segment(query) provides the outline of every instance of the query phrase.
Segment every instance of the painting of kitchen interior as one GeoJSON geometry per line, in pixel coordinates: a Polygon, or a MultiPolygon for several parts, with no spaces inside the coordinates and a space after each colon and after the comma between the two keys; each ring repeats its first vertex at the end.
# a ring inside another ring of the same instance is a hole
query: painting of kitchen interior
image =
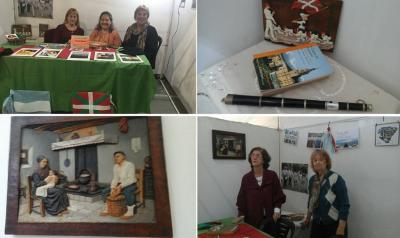
{"type": "Polygon", "coordinates": [[[76,222],[99,223],[155,223],[153,175],[150,151],[148,140],[147,118],[109,117],[65,122],[30,125],[22,129],[22,141],[21,147],[25,157],[29,161],[20,164],[19,202],[18,223],[61,223],[76,222]]]}

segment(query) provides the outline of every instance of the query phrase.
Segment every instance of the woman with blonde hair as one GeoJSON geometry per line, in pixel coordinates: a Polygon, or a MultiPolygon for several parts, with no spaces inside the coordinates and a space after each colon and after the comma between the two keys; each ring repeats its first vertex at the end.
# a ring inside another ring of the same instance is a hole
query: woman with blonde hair
{"type": "Polygon", "coordinates": [[[121,39],[113,24],[113,18],[110,12],[106,11],[105,11],[100,14],[99,21],[97,25],[93,31],[90,36],[90,40],[93,42],[99,42],[104,44],[108,47],[117,48],[121,45],[121,39]]]}
{"type": "Polygon", "coordinates": [[[347,220],[350,205],[345,182],[341,176],[331,170],[332,164],[330,156],[325,150],[317,149],[311,154],[310,161],[311,167],[315,174],[310,178],[309,185],[309,195],[307,216],[304,222],[307,226],[311,221],[311,217],[312,215],[311,238],[328,238],[336,236],[339,237],[347,237],[347,220]]]}
{"type": "Polygon", "coordinates": [[[156,29],[148,23],[149,15],[149,9],[144,5],[140,5],[135,9],[134,15],[135,23],[128,27],[122,44],[125,49],[125,53],[137,55],[142,54],[146,55],[153,68],[155,67],[155,62],[158,49],[158,35],[156,29]]]}
{"type": "Polygon", "coordinates": [[[81,27],[80,29],[79,20],[79,15],[78,11],[74,8],[70,8],[66,13],[65,17],[64,22],[63,24],[58,25],[54,32],[52,43],[59,43],[64,44],[68,42],[71,38],[72,35],[84,35],[84,31],[81,27]]]}

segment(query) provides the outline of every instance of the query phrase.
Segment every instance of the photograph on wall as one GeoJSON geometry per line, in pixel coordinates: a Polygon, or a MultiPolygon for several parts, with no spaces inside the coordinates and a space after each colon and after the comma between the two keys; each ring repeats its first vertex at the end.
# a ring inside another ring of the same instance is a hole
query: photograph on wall
{"type": "Polygon", "coordinates": [[[290,163],[282,163],[281,172],[281,182],[283,189],[286,189],[299,192],[306,193],[307,193],[308,179],[307,180],[308,170],[308,165],[306,164],[290,163]]]}
{"type": "Polygon", "coordinates": [[[323,144],[323,134],[325,133],[314,133],[310,132],[308,133],[307,146],[309,148],[322,148],[323,144]]]}
{"type": "Polygon", "coordinates": [[[292,144],[295,145],[297,144],[298,136],[298,131],[290,129],[285,129],[284,132],[284,143],[292,144]]]}
{"type": "Polygon", "coordinates": [[[53,0],[14,0],[15,2],[15,6],[17,7],[18,11],[18,16],[21,17],[48,18],[51,19],[53,18],[53,0]]]}
{"type": "Polygon", "coordinates": [[[359,143],[359,128],[353,128],[351,129],[335,131],[336,148],[339,149],[348,149],[358,147],[359,143]]]}
{"type": "Polygon", "coordinates": [[[246,159],[245,134],[232,132],[222,131],[216,130],[212,130],[212,141],[213,159],[246,159]]]}
{"type": "Polygon", "coordinates": [[[296,45],[313,42],[318,44],[322,50],[332,51],[334,49],[338,26],[343,2],[339,0],[262,0],[262,5],[264,32],[264,36],[265,40],[282,43],[290,45],[296,45]]]}
{"type": "Polygon", "coordinates": [[[399,145],[399,132],[400,126],[399,128],[400,123],[399,122],[395,122],[393,123],[388,123],[376,124],[375,133],[375,145],[378,146],[392,146],[399,145]]]}
{"type": "MultiPolygon", "coordinates": [[[[71,234],[68,223],[74,223],[74,227],[85,226],[91,226],[99,231],[86,235],[113,235],[98,226],[105,226],[114,231],[113,224],[128,224],[138,230],[151,226],[157,227],[162,215],[168,215],[162,207],[169,210],[167,187],[158,183],[153,174],[165,175],[165,169],[162,165],[164,160],[162,152],[161,121],[159,117],[150,118],[140,117],[41,117],[37,119],[30,117],[19,118],[24,123],[20,130],[20,143],[15,143],[15,147],[21,147],[19,157],[21,161],[17,161],[10,154],[10,163],[17,165],[16,171],[10,171],[10,176],[19,175],[8,181],[15,184],[8,188],[8,194],[15,194],[14,199],[8,200],[9,207],[16,205],[16,209],[7,210],[7,217],[15,220],[16,224],[30,228],[17,230],[11,223],[7,229],[16,229],[10,234],[35,234],[40,231],[50,232],[65,235],[71,234]],[[156,196],[156,190],[165,192],[156,196]],[[157,215],[157,208],[162,210],[157,215]],[[32,158],[28,160],[28,152],[32,158]],[[46,229],[50,223],[52,228],[46,229]]],[[[141,232],[133,233],[121,232],[128,236],[140,236],[141,232]]],[[[84,235],[79,229],[71,235],[84,235]]],[[[162,218],[168,221],[168,216],[162,218]]]]}

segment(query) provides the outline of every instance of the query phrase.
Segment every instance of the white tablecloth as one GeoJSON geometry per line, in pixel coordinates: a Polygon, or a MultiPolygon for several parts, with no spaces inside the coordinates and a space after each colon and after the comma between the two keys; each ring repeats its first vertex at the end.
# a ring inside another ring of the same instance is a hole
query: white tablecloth
{"type": "MultiPolygon", "coordinates": [[[[221,101],[227,94],[237,94],[259,96],[260,92],[258,88],[256,75],[253,64],[253,54],[272,50],[285,47],[267,41],[263,41],[258,44],[242,51],[239,53],[199,73],[197,81],[197,95],[198,113],[205,114],[212,114],[216,113],[227,114],[258,114],[293,113],[299,114],[312,113],[349,113],[346,111],[335,111],[304,109],[282,108],[227,105],[221,101]]],[[[373,105],[373,109],[372,113],[376,114],[387,113],[393,114],[400,113],[400,101],[394,97],[348,69],[327,56],[329,62],[333,65],[334,73],[329,77],[317,82],[311,83],[275,96],[279,97],[347,102],[355,102],[359,99],[373,105]]],[[[356,114],[362,112],[352,111],[350,113],[356,114]]]]}

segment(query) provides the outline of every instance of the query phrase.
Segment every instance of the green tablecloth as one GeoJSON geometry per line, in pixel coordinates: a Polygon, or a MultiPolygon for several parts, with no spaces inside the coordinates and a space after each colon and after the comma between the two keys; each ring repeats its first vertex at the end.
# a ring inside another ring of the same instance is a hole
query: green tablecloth
{"type": "Polygon", "coordinates": [[[52,112],[72,112],[71,97],[72,92],[79,91],[95,91],[107,93],[112,95],[112,99],[117,107],[117,113],[150,113],[150,103],[155,93],[156,83],[151,66],[145,56],[140,56],[144,61],[144,63],[138,64],[126,64],[118,61],[114,62],[84,61],[71,61],[63,59],[41,59],[29,57],[14,57],[9,56],[0,58],[0,104],[9,95],[10,89],[21,90],[31,90],[50,91],[52,112]]]}

